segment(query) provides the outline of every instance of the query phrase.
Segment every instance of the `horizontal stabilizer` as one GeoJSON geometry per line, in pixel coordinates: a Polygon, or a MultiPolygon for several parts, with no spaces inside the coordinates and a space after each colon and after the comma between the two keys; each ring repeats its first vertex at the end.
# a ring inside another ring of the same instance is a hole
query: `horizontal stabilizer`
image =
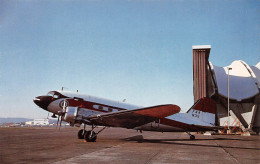
{"type": "Polygon", "coordinates": [[[175,120],[164,118],[162,119],[160,119],[160,123],[166,125],[174,127],[177,127],[183,129],[185,131],[191,131],[189,132],[198,131],[211,131],[223,129],[223,127],[220,127],[212,125],[209,126],[197,124],[190,124],[183,122],[175,120]]]}

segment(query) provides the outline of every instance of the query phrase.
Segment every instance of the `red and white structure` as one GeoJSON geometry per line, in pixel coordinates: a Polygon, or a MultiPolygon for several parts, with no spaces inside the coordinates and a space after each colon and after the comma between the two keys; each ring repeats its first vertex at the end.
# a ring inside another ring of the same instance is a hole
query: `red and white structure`
{"type": "Polygon", "coordinates": [[[234,61],[231,65],[224,67],[215,66],[208,60],[209,58],[211,46],[207,45],[201,45],[199,46],[193,46],[193,65],[194,101],[195,101],[202,97],[208,97],[213,99],[216,101],[216,105],[217,123],[221,126],[232,125],[236,126],[240,125],[244,131],[254,131],[259,133],[260,129],[260,61],[255,66],[251,66],[242,60],[238,60],[234,61]],[[230,102],[229,104],[230,112],[230,116],[228,119],[228,98],[230,102]],[[228,78],[229,80],[229,87],[228,84],[228,78]]]}

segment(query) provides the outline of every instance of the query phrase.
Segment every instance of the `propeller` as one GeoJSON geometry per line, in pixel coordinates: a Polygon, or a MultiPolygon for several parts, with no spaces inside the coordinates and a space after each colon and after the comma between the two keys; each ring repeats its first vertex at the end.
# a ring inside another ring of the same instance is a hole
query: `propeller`
{"type": "Polygon", "coordinates": [[[59,131],[62,123],[62,116],[64,116],[66,112],[66,102],[64,101],[66,101],[64,98],[63,102],[63,106],[62,111],[57,112],[59,113],[58,120],[56,126],[57,124],[56,128],[56,130],[59,123],[59,131]]]}

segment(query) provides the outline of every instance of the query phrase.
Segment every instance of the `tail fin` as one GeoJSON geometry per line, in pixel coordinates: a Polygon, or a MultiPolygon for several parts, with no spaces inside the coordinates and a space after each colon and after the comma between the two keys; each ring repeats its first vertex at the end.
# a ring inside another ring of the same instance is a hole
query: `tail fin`
{"type": "Polygon", "coordinates": [[[191,116],[201,120],[202,121],[208,123],[212,125],[215,125],[215,116],[216,112],[215,105],[216,104],[214,100],[210,98],[205,97],[200,99],[186,112],[191,116]]]}

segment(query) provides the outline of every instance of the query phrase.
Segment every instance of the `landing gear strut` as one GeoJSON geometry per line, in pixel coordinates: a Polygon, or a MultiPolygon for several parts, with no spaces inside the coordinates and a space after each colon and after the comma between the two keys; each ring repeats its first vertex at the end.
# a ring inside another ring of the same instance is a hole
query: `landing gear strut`
{"type": "Polygon", "coordinates": [[[94,130],[96,127],[97,126],[92,125],[92,129],[90,131],[86,131],[85,128],[86,128],[86,124],[84,124],[84,129],[81,129],[78,133],[78,138],[81,139],[85,139],[85,141],[90,142],[95,142],[97,138],[97,134],[98,134],[106,128],[107,127],[102,128],[101,130],[96,133],[94,130]]]}
{"type": "Polygon", "coordinates": [[[190,132],[185,132],[190,136],[190,140],[195,140],[195,136],[193,134],[192,136],[190,132]]]}
{"type": "Polygon", "coordinates": [[[83,129],[81,129],[80,131],[79,129],[78,135],[78,139],[84,139],[84,135],[87,131],[83,129]]]}
{"type": "Polygon", "coordinates": [[[84,138],[87,142],[95,142],[97,138],[97,134],[92,130],[93,131],[87,131],[87,133],[85,133],[84,138]]]}
{"type": "Polygon", "coordinates": [[[84,139],[84,135],[88,132],[85,130],[86,124],[84,124],[84,129],[79,130],[78,135],[78,139],[84,139]]]}

